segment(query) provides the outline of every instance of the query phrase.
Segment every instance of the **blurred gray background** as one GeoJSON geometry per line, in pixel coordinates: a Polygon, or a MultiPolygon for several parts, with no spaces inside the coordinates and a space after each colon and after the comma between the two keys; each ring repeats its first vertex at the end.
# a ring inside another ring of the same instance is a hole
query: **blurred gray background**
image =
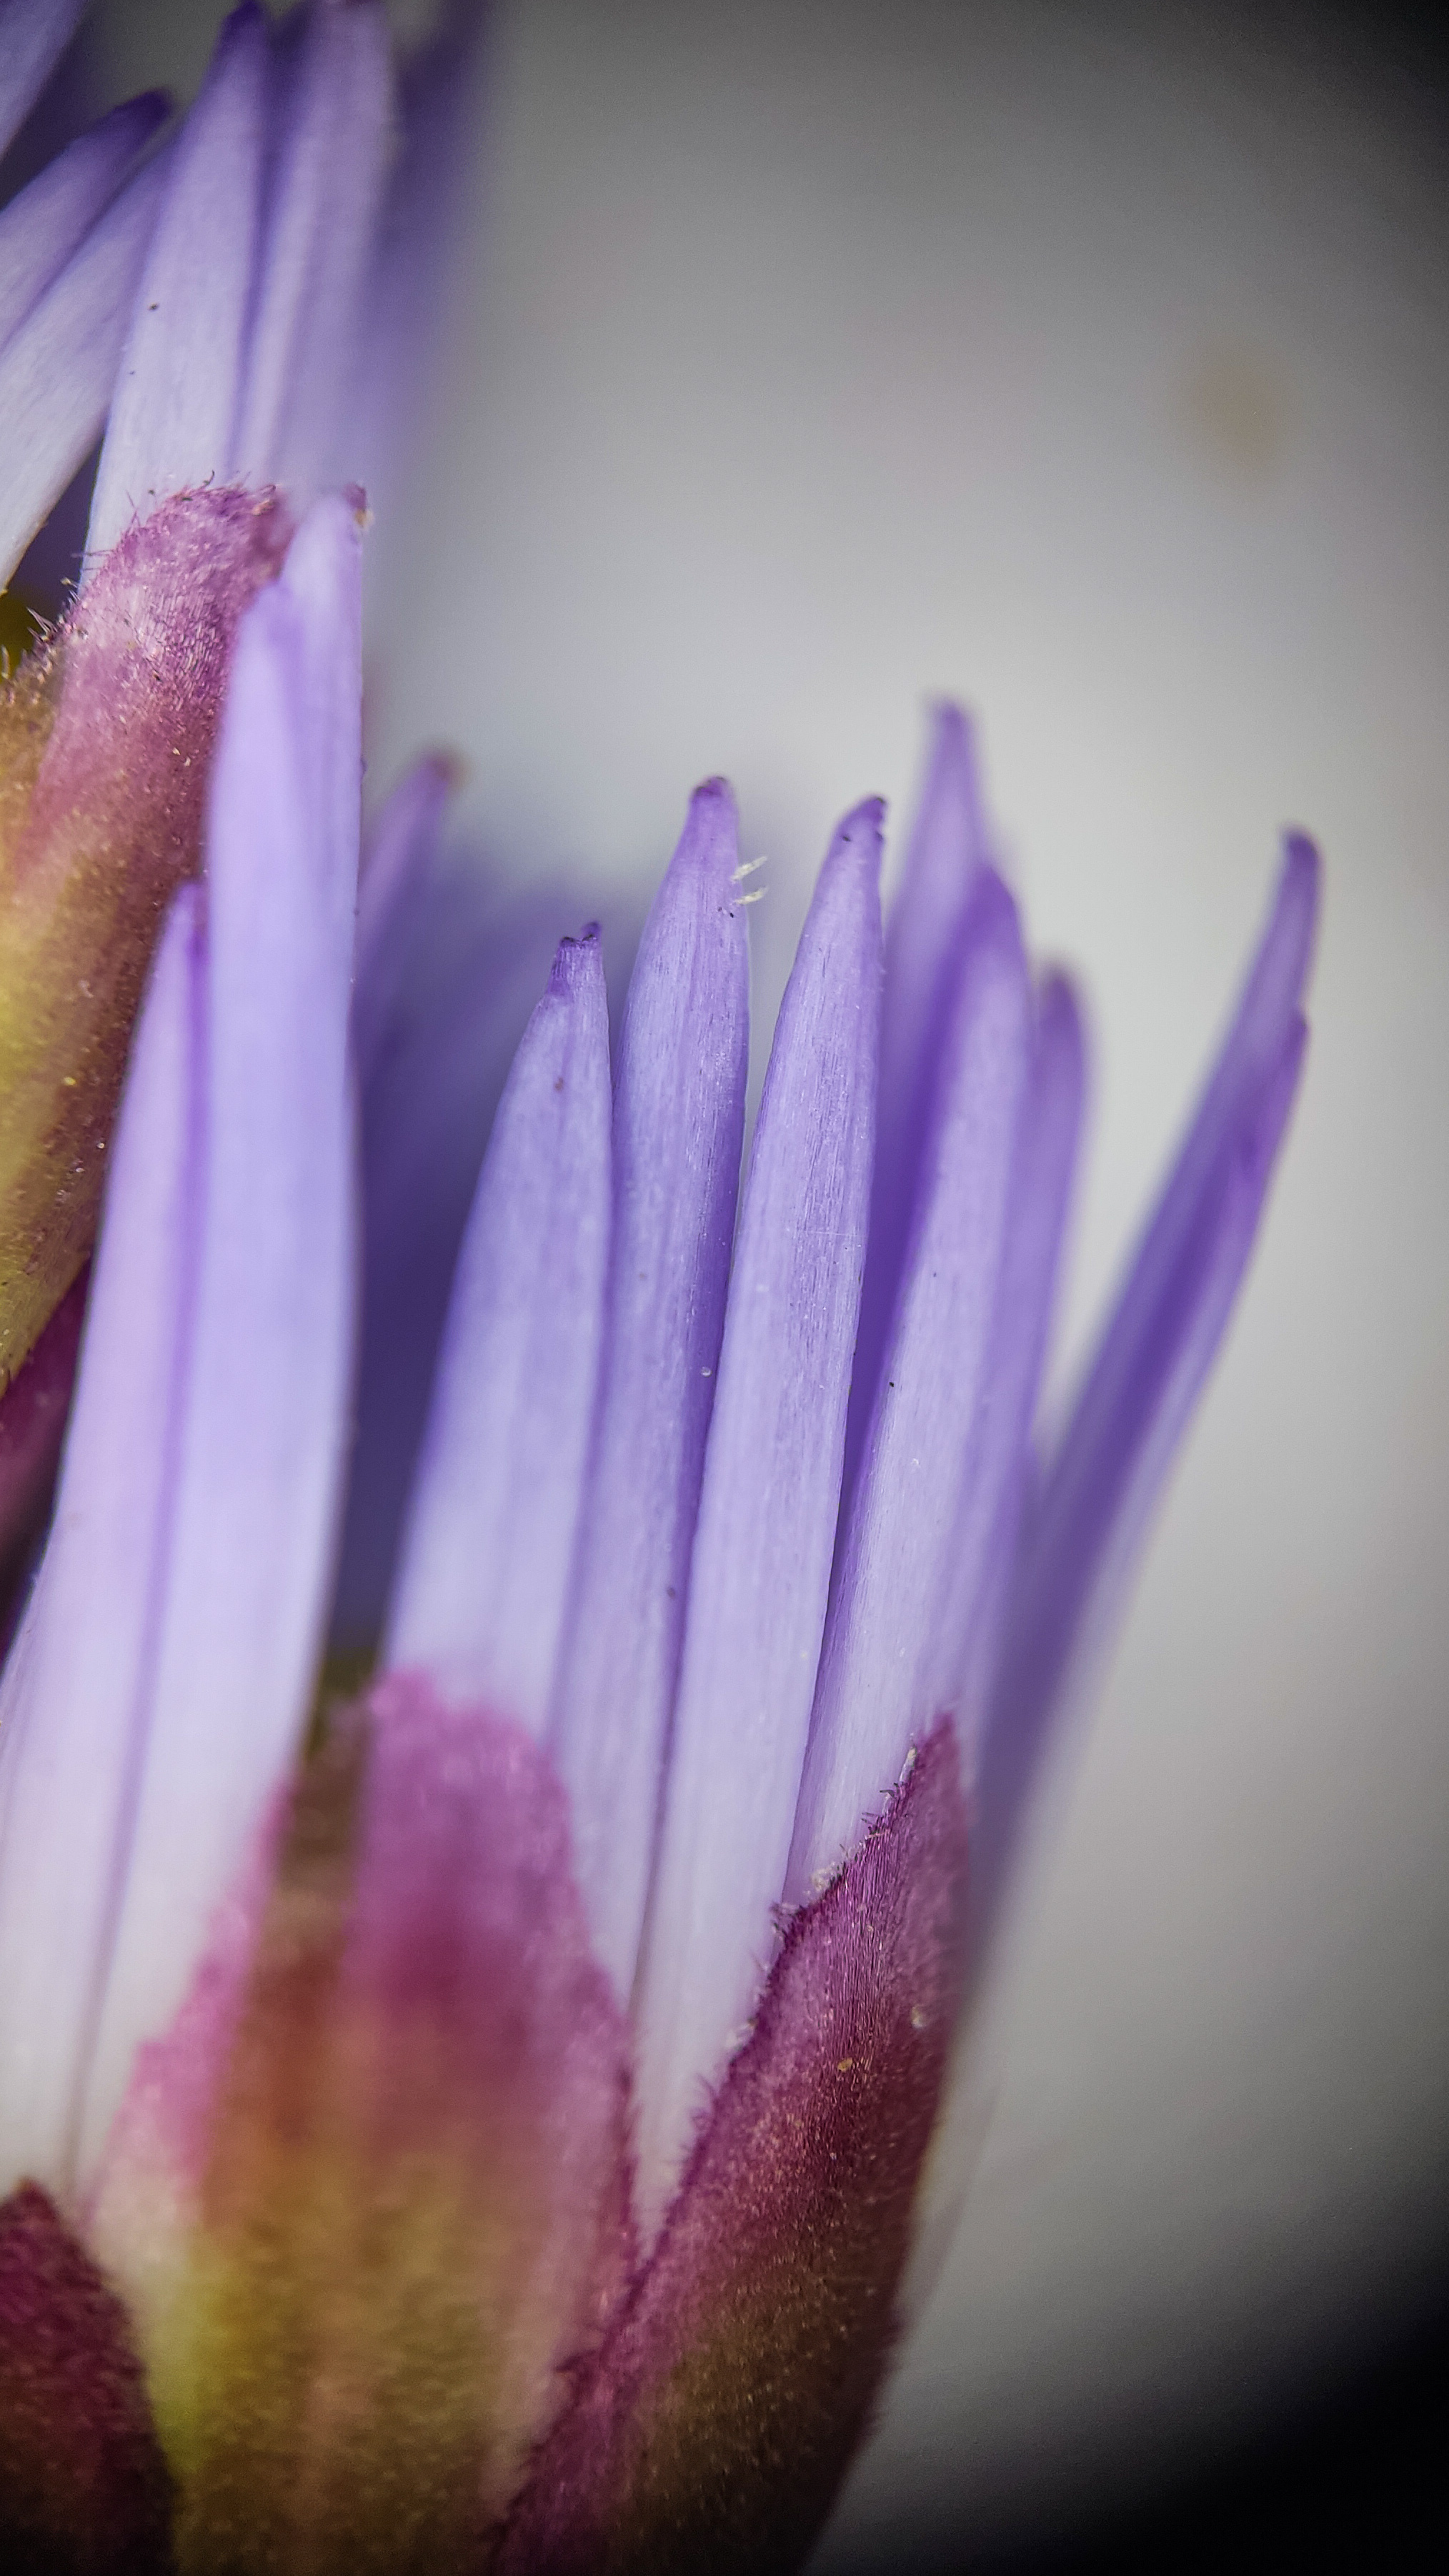
{"type": "MultiPolygon", "coordinates": [[[[1095,1110],[1058,1379],[1068,1374],[1224,1010],[1286,820],[1322,837],[1329,885],[1307,1090],[1246,1303],[1151,1549],[1135,1611],[1088,1728],[1062,1751],[972,2060],[976,2171],[965,2220],[821,2563],[904,2531],[927,2496],[941,2528],[1019,2542],[1085,2503],[1167,2477],[1377,2350],[1440,2293],[1446,2256],[1449,1565],[1446,1105],[1449,1101],[1449,156],[1437,66],[1401,13],[1051,1],[515,0],[494,10],[476,108],[466,243],[412,478],[373,540],[372,775],[441,740],[467,755],[466,817],[501,866],[636,885],[659,869],[693,779],[727,769],[771,893],[755,914],[760,1011],[769,1013],[832,817],[868,789],[908,808],[926,694],[957,691],[980,713],[993,811],[1039,945],[1081,971],[1095,1032],[1095,1110]]],[[[199,75],[218,8],[120,0],[99,12],[97,76],[110,90],[199,75]]]]}

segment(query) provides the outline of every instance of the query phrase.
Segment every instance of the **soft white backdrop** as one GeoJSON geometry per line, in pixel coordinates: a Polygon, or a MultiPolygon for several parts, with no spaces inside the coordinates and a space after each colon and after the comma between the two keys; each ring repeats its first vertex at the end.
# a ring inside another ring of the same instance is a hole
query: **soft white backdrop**
{"type": "MultiPolygon", "coordinates": [[[[887,2531],[906,2492],[978,2530],[1019,2527],[1092,2482],[1129,2480],[1251,2419],[1376,2337],[1433,2288],[1445,2250],[1449,1409],[1449,721],[1449,163],[1432,104],[1324,11],[1111,6],[1104,1],[518,0],[494,13],[452,330],[410,493],[374,547],[374,775],[440,738],[468,755],[467,816],[499,863],[637,881],[661,864],[693,778],[728,769],[772,893],[755,917],[767,1009],[832,816],[867,789],[909,800],[923,694],[949,688],[979,709],[1000,836],[1042,944],[1081,968],[1096,1034],[1096,1122],[1077,1237],[1067,1347],[1079,1344],[1213,1035],[1263,898],[1278,824],[1309,824],[1327,852],[1328,902],[1307,1092],[1246,1304],[1153,1545],[1133,1618],[1090,1724],[1059,1765],[976,2051],[983,2146],[964,2225],[836,2532],[887,2531]]],[[[196,71],[217,9],[121,0],[102,17],[108,81],[196,71]]]]}

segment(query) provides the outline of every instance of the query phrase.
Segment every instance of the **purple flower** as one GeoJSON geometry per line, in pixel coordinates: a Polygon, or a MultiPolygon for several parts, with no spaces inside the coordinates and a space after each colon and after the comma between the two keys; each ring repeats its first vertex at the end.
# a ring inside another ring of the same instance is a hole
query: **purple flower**
{"type": "MultiPolygon", "coordinates": [[[[563,939],[508,1076],[463,1236],[375,1669],[347,1696],[320,1684],[346,1490],[359,1309],[370,1299],[401,930],[427,888],[447,779],[425,762],[361,836],[361,527],[335,490],[336,405],[379,208],[387,67],[375,11],[320,7],[270,52],[258,12],[236,11],[195,114],[156,169],[91,525],[102,557],[63,635],[23,823],[59,891],[42,924],[57,986],[83,934],[110,953],[87,870],[125,724],[145,788],[122,798],[133,989],[162,918],[110,1149],[111,1082],[86,1093],[106,1195],[55,1513],[0,1687],[0,2521],[55,2563],[122,2568],[789,2568],[803,2557],[865,2430],[897,2337],[950,2067],[1047,1736],[1099,1649],[1242,1280],[1300,1071],[1318,865],[1294,836],[1236,1013],[1064,1427],[1042,1443],[1038,1400],[1081,1122],[1084,1041],[1071,984],[1035,974],[981,820],[966,720],[942,708],[922,807],[883,939],[880,801],[854,807],[831,841],[779,1016],[744,1181],[748,892],[727,785],[699,787],[642,937],[612,1049],[598,930],[563,939]],[[143,778],[180,710],[195,727],[191,804],[149,877],[164,790],[143,778]],[[116,638],[154,619],[138,705],[116,638]]],[[[24,1024],[31,1203],[52,1209],[57,1062],[24,1024]]],[[[72,274],[113,220],[77,183],[72,274]]],[[[450,1099],[442,1062],[414,1117],[424,1163],[450,1099]]],[[[124,991],[95,1018],[124,1050],[124,991]]]]}

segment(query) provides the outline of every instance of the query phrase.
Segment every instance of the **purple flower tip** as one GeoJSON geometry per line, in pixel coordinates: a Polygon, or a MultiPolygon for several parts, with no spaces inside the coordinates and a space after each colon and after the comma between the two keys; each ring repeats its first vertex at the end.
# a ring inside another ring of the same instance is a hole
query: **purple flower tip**
{"type": "Polygon", "coordinates": [[[587,924],[578,937],[567,935],[558,943],[549,980],[549,992],[564,997],[576,995],[595,979],[602,977],[602,955],[599,923],[587,924]]]}
{"type": "Polygon", "coordinates": [[[887,813],[887,801],[877,794],[862,800],[845,815],[837,829],[835,846],[863,839],[873,842],[878,856],[887,813]]]}
{"type": "Polygon", "coordinates": [[[692,794],[683,832],[672,864],[673,870],[692,872],[697,869],[706,876],[717,877],[728,884],[737,864],[737,809],[733,789],[725,778],[715,777],[702,782],[692,794]]]}

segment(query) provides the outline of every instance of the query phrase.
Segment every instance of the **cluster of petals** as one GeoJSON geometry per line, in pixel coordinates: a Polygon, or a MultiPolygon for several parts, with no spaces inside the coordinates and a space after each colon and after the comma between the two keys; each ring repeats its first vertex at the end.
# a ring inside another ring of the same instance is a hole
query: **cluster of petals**
{"type": "MultiPolygon", "coordinates": [[[[108,416],[84,590],[43,759],[68,760],[64,696],[104,736],[106,622],[191,598],[264,498],[266,546],[227,587],[198,806],[202,883],[177,862],[127,1064],[53,1518],[0,1685],[0,2303],[30,2316],[42,2241],[62,2308],[71,2294],[43,2212],[120,2299],[86,2506],[189,2566],[788,2566],[808,2547],[879,2390],[959,2020],[990,1937],[1047,1737],[1100,1648],[1243,1279],[1301,1067],[1318,866],[1292,835],[1236,1010],[1068,1413],[1044,1442],[1038,1408],[1081,1130],[1085,1042],[1071,982],[1035,971],[983,820],[965,717],[938,710],[920,807],[883,929],[879,800],[849,811],[830,841],[778,1018],[747,1157],[748,885],[728,786],[702,785],[646,922],[612,1043],[601,936],[565,936],[502,1087],[436,1338],[384,1331],[402,1162],[425,1175],[452,1106],[447,1031],[422,1025],[400,966],[436,892],[447,773],[425,761],[361,828],[361,523],[336,416],[379,243],[394,111],[380,11],[324,4],[269,32],[255,6],[234,11],[192,117],[157,149],[152,102],[115,111],[6,210],[0,422],[24,456],[0,529],[10,567],[108,416]],[[354,1421],[420,1350],[431,1391],[400,1495],[372,1678],[345,1710],[317,1695],[338,1595],[354,1421]]],[[[76,12],[9,4],[36,84],[76,12]]]]}

